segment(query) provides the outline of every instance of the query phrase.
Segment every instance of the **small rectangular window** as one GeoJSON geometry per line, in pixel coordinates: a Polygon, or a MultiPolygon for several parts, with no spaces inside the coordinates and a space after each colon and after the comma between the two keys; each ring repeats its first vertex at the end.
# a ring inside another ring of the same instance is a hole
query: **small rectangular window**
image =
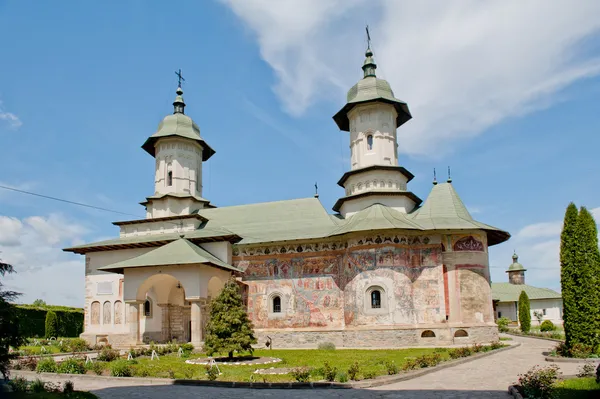
{"type": "Polygon", "coordinates": [[[544,316],[547,314],[546,309],[543,309],[542,311],[544,316]]]}
{"type": "Polygon", "coordinates": [[[498,318],[501,318],[502,316],[502,312],[499,311],[498,314],[498,318]]]}

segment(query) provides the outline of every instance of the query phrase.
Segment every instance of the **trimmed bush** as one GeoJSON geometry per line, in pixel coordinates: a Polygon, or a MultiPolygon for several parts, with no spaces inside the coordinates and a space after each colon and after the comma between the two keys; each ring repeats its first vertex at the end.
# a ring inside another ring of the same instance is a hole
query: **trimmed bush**
{"type": "Polygon", "coordinates": [[[531,323],[530,302],[528,296],[525,291],[522,291],[519,297],[518,307],[519,313],[518,315],[520,324],[520,328],[523,333],[528,333],[531,327],[531,323]]]}
{"type": "Polygon", "coordinates": [[[327,381],[331,382],[335,381],[335,378],[337,374],[337,368],[330,365],[329,362],[325,361],[323,366],[322,373],[324,377],[327,381]]]}
{"type": "Polygon", "coordinates": [[[119,352],[110,348],[106,347],[100,351],[100,352],[97,357],[97,360],[102,361],[110,362],[115,360],[119,358],[119,352]]]}
{"type": "Polygon", "coordinates": [[[57,365],[53,357],[49,357],[43,359],[38,362],[35,371],[39,373],[46,372],[52,373],[57,371],[57,365]]]}
{"type": "Polygon", "coordinates": [[[68,340],[67,345],[70,351],[73,352],[82,352],[87,351],[90,349],[88,343],[84,340],[80,338],[76,338],[74,339],[68,340]]]}
{"type": "Polygon", "coordinates": [[[17,305],[16,310],[19,323],[19,328],[23,336],[34,337],[45,337],[45,323],[47,312],[52,311],[56,314],[58,322],[57,327],[56,337],[78,337],[83,331],[83,326],[84,316],[83,309],[60,306],[44,306],[40,307],[31,305],[17,305]]]}
{"type": "Polygon", "coordinates": [[[559,367],[556,365],[553,365],[543,368],[536,366],[529,370],[527,373],[519,375],[519,384],[521,385],[525,397],[529,398],[550,399],[553,395],[553,386],[558,378],[559,367]]]}
{"type": "Polygon", "coordinates": [[[85,369],[88,370],[92,371],[97,375],[102,375],[104,369],[105,363],[103,362],[90,362],[86,364],[84,364],[85,369]]]}
{"type": "Polygon", "coordinates": [[[58,319],[56,314],[54,311],[50,311],[46,313],[45,326],[45,337],[48,338],[53,337],[57,337],[58,335],[58,319]]]}
{"type": "Polygon", "coordinates": [[[219,372],[217,368],[216,367],[212,367],[207,365],[206,368],[206,373],[208,380],[213,381],[214,381],[218,378],[219,372]]]}
{"type": "Polygon", "coordinates": [[[392,361],[386,361],[385,365],[386,371],[388,375],[393,375],[398,374],[399,370],[398,366],[392,361]]]}
{"type": "Polygon", "coordinates": [[[511,320],[506,317],[501,317],[495,322],[497,323],[499,332],[504,333],[505,333],[509,331],[508,325],[510,324],[511,320]]]}
{"type": "Polygon", "coordinates": [[[556,330],[556,326],[549,320],[545,320],[541,323],[540,327],[540,331],[545,332],[555,331],[556,330]]]}
{"type": "Polygon", "coordinates": [[[351,380],[358,380],[358,375],[360,371],[360,368],[358,362],[354,362],[348,369],[348,375],[351,380]]]}
{"type": "Polygon", "coordinates": [[[335,344],[331,342],[323,342],[318,344],[318,349],[321,350],[335,350],[336,348],[335,344]]]}
{"type": "Polygon", "coordinates": [[[118,377],[130,377],[133,375],[133,371],[129,363],[125,360],[120,360],[112,362],[110,366],[111,376],[118,377]]]}
{"type": "Polygon", "coordinates": [[[84,361],[72,358],[70,358],[63,361],[57,365],[56,372],[63,374],[85,374],[86,369],[85,368],[84,361]]]}
{"type": "Polygon", "coordinates": [[[309,367],[298,367],[293,369],[290,373],[296,380],[298,382],[309,382],[310,378],[311,370],[309,367]]]}

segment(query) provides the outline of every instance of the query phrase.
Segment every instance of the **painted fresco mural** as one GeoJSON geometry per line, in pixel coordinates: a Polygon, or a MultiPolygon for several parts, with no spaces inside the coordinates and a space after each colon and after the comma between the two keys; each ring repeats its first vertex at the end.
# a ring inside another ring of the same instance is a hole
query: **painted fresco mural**
{"type": "Polygon", "coordinates": [[[445,318],[444,285],[441,261],[441,247],[439,243],[432,244],[429,237],[413,239],[387,237],[372,237],[356,240],[349,245],[341,243],[307,244],[311,246],[310,250],[295,247],[275,254],[269,248],[253,250],[252,255],[237,253],[234,257],[234,264],[244,270],[243,280],[247,287],[247,303],[250,316],[257,328],[333,328],[350,325],[434,323],[445,318]],[[386,309],[371,313],[365,305],[369,298],[365,298],[366,290],[373,284],[383,286],[388,303],[386,309]],[[282,299],[281,313],[274,313],[271,303],[275,295],[282,299]],[[318,250],[326,244],[329,250],[318,250]]]}
{"type": "Polygon", "coordinates": [[[461,317],[463,322],[486,322],[493,321],[491,298],[491,290],[487,274],[486,267],[482,265],[455,265],[458,272],[460,288],[461,317]]]}

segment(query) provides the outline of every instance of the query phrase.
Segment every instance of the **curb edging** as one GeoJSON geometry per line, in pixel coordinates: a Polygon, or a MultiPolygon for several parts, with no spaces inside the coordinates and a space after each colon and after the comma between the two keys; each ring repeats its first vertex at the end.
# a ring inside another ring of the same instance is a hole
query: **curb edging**
{"type": "Polygon", "coordinates": [[[345,383],[333,382],[309,382],[305,383],[295,382],[238,382],[157,378],[129,377],[115,377],[78,374],[38,373],[34,371],[20,370],[10,370],[11,374],[19,375],[30,378],[53,378],[62,377],[72,380],[97,380],[139,383],[145,385],[173,385],[204,386],[234,388],[273,389],[340,389],[367,388],[381,386],[412,379],[444,369],[462,364],[505,351],[519,347],[522,343],[516,342],[505,347],[463,358],[446,361],[434,367],[429,367],[401,374],[378,377],[374,379],[345,383]]]}
{"type": "Polygon", "coordinates": [[[508,388],[508,394],[512,396],[513,398],[518,399],[523,399],[523,397],[519,392],[515,386],[511,385],[508,388]]]}
{"type": "Polygon", "coordinates": [[[545,337],[536,336],[532,335],[522,334],[518,334],[510,332],[507,332],[503,334],[505,334],[513,336],[529,338],[544,340],[548,341],[559,342],[564,342],[564,340],[557,339],[545,337]]]}
{"type": "Polygon", "coordinates": [[[600,358],[571,358],[556,356],[546,356],[544,360],[548,362],[559,363],[589,363],[587,362],[596,363],[600,363],[600,358]]]}

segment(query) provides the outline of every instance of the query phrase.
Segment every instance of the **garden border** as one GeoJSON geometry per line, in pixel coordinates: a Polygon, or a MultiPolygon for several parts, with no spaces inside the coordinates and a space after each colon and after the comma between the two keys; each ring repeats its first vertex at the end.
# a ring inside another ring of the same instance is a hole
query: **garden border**
{"type": "Polygon", "coordinates": [[[549,362],[560,363],[586,363],[591,362],[596,363],[600,363],[600,358],[572,358],[557,356],[545,356],[545,361],[549,362]]]}
{"type": "Polygon", "coordinates": [[[551,338],[537,336],[533,335],[523,334],[518,334],[511,332],[507,332],[503,334],[521,337],[530,338],[540,339],[543,340],[557,342],[564,342],[564,340],[555,339],[551,338]]]}
{"type": "Polygon", "coordinates": [[[94,376],[96,375],[79,374],[38,373],[34,371],[18,370],[10,370],[11,375],[21,376],[27,378],[63,378],[76,382],[80,380],[97,380],[139,383],[145,385],[174,385],[205,386],[235,388],[278,389],[299,389],[324,388],[337,389],[366,388],[386,385],[419,377],[436,371],[455,366],[519,347],[522,343],[514,342],[505,347],[487,352],[479,353],[463,358],[446,361],[436,366],[424,368],[406,373],[387,376],[382,376],[371,379],[346,383],[332,382],[309,382],[305,383],[295,382],[240,382],[174,379],[162,378],[124,377],[94,376]]]}

